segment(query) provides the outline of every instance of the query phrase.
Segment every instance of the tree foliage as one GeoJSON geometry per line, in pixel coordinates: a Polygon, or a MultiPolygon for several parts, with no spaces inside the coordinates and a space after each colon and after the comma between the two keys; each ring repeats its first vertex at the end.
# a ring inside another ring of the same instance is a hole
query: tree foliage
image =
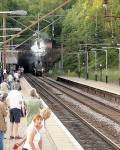
{"type": "MultiPolygon", "coordinates": [[[[55,30],[54,31],[54,39],[58,41],[59,42],[63,41],[65,46],[65,53],[77,51],[80,49],[80,44],[91,43],[97,44],[98,43],[105,44],[103,43],[108,43],[114,45],[115,45],[120,42],[120,0],[108,0],[108,3],[106,8],[103,4],[103,0],[71,0],[71,2],[66,6],[55,13],[54,15],[47,18],[48,23],[47,21],[43,21],[40,25],[40,29],[42,29],[47,25],[58,17],[57,15],[61,15],[62,16],[60,20],[54,23],[55,30]]],[[[10,0],[1,0],[0,3],[0,7],[1,11],[8,10],[12,10],[23,9],[27,11],[29,16],[25,17],[20,17],[16,20],[27,26],[37,19],[39,13],[39,16],[42,16],[52,10],[64,1],[65,0],[10,0]]],[[[20,27],[22,26],[18,23],[16,23],[12,20],[8,18],[8,26],[15,27],[15,26],[20,27]]],[[[48,32],[48,33],[52,38],[52,25],[44,29],[43,31],[48,32]]],[[[72,57],[69,57],[69,59],[67,59],[65,63],[67,67],[69,61],[71,61],[72,57]]],[[[111,51],[109,56],[111,59],[111,55],[115,56],[114,51],[111,51]]],[[[29,31],[28,31],[24,34],[29,35],[34,33],[30,31],[29,31]]],[[[2,25],[2,17],[0,21],[1,27],[2,25]]],[[[33,28],[33,30],[37,30],[37,26],[33,28]]],[[[72,69],[75,67],[71,67],[72,69]]]]}
{"type": "Polygon", "coordinates": [[[74,46],[74,38],[78,37],[78,39],[75,39],[80,43],[99,43],[112,42],[113,39],[111,38],[115,38],[116,42],[119,42],[120,36],[119,32],[120,32],[119,26],[120,20],[120,1],[118,0],[117,1],[109,0],[107,11],[107,15],[110,17],[106,17],[105,15],[105,11],[103,7],[102,1],[98,0],[85,0],[87,1],[82,0],[78,0],[72,8],[72,9],[69,10],[64,20],[63,24],[63,28],[62,33],[66,35],[66,38],[64,38],[69,40],[69,42],[67,41],[68,48],[71,41],[69,38],[71,38],[73,43],[72,43],[74,46]],[[115,18],[111,16],[116,16],[116,18],[115,18]]]}

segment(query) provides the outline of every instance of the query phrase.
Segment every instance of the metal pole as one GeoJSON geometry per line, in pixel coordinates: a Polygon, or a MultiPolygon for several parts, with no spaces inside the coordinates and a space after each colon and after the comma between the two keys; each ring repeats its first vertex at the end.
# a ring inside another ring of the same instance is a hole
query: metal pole
{"type": "Polygon", "coordinates": [[[95,81],[99,80],[98,79],[97,70],[97,61],[96,60],[97,56],[97,52],[95,50],[95,81]]]}
{"type": "Polygon", "coordinates": [[[13,46],[12,48],[13,44],[13,40],[12,38],[11,43],[10,45],[12,50],[13,50],[13,46]]]}
{"type": "Polygon", "coordinates": [[[87,60],[86,65],[87,69],[86,67],[87,71],[87,73],[86,76],[87,74],[86,79],[90,78],[89,77],[88,70],[88,51],[86,52],[87,54],[87,60]]]}
{"type": "Polygon", "coordinates": [[[107,57],[107,50],[105,50],[106,54],[106,83],[108,83],[108,70],[107,57]]]}
{"type": "Polygon", "coordinates": [[[87,45],[86,43],[85,50],[85,78],[87,81],[88,77],[88,54],[87,49],[87,45]]]}
{"type": "Polygon", "coordinates": [[[52,18],[52,23],[53,21],[52,26],[52,36],[54,39],[54,32],[55,28],[54,27],[54,22],[52,18]]]}
{"type": "Polygon", "coordinates": [[[77,55],[78,57],[78,75],[80,78],[80,55],[79,51],[77,55]]]}
{"type": "Polygon", "coordinates": [[[61,43],[61,74],[64,75],[63,64],[63,43],[61,43]]]}
{"type": "Polygon", "coordinates": [[[39,12],[38,14],[38,40],[39,38],[39,12]]]}
{"type": "Polygon", "coordinates": [[[100,81],[102,81],[102,64],[100,64],[100,81]]]}
{"type": "Polygon", "coordinates": [[[80,51],[82,48],[81,47],[82,45],[80,43],[80,51]]]}
{"type": "Polygon", "coordinates": [[[3,64],[3,69],[6,69],[6,14],[3,14],[3,43],[4,41],[3,50],[2,60],[3,64]]]}
{"type": "Polygon", "coordinates": [[[120,84],[120,47],[119,49],[119,86],[120,84]]]}
{"type": "Polygon", "coordinates": [[[111,12],[111,30],[112,42],[113,44],[114,40],[113,42],[114,36],[113,27],[113,23],[112,18],[113,20],[112,15],[112,9],[111,12]]]}
{"type": "MultiPolygon", "coordinates": [[[[37,26],[38,27],[37,32],[37,43],[39,50],[40,48],[40,39],[39,26],[39,20],[37,26]]],[[[39,12],[38,14],[38,21],[39,19],[39,12]]],[[[38,58],[39,60],[39,55],[38,58]]]]}
{"type": "Polygon", "coordinates": [[[95,34],[96,41],[98,44],[98,13],[96,11],[96,21],[95,34]]]}

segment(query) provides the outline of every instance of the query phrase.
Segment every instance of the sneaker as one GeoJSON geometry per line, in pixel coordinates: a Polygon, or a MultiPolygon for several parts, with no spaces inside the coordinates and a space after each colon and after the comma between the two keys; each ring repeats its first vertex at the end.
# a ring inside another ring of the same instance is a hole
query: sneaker
{"type": "Polygon", "coordinates": [[[10,140],[14,139],[14,136],[10,136],[10,140]]]}
{"type": "Polygon", "coordinates": [[[19,136],[15,136],[16,141],[17,139],[21,139],[23,138],[19,136]]]}

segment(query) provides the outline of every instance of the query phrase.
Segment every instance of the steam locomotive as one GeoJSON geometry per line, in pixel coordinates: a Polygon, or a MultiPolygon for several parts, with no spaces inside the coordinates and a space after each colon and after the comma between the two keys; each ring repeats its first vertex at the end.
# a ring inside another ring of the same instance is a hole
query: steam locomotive
{"type": "Polygon", "coordinates": [[[28,53],[21,53],[19,56],[18,62],[20,66],[23,66],[24,68],[25,73],[31,73],[37,76],[42,76],[43,72],[43,69],[42,60],[35,55],[35,54],[31,52],[26,52],[28,53]]]}
{"type": "MultiPolygon", "coordinates": [[[[42,50],[40,49],[48,50],[49,48],[49,53],[52,48],[52,43],[51,39],[45,39],[47,40],[40,39],[38,40],[36,41],[35,39],[34,44],[31,48],[29,44],[27,45],[29,46],[22,45],[24,46],[20,47],[23,51],[24,50],[21,54],[20,52],[18,58],[18,63],[19,65],[24,67],[24,72],[29,73],[31,73],[37,76],[42,76],[43,74],[43,70],[44,72],[47,70],[47,69],[49,63],[48,63],[48,59],[41,55],[40,56],[39,49],[42,50]],[[43,67],[43,65],[45,69],[46,67],[45,71],[44,70],[43,67]],[[41,49],[39,48],[41,45],[41,49]],[[25,50],[28,49],[30,50],[25,50]]],[[[46,55],[49,54],[48,52],[46,55]]]]}
{"type": "Polygon", "coordinates": [[[32,71],[35,76],[42,76],[43,72],[42,63],[42,61],[38,60],[37,61],[33,63],[32,71]]]}

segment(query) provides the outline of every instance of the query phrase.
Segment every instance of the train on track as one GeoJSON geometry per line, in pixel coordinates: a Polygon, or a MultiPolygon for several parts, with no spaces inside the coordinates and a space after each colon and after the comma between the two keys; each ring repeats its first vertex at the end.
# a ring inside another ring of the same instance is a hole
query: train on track
{"type": "Polygon", "coordinates": [[[43,61],[37,60],[33,63],[32,69],[32,73],[36,76],[42,76],[43,75],[43,71],[42,62],[43,61]]]}
{"type": "Polygon", "coordinates": [[[45,37],[43,41],[43,39],[41,39],[37,41],[35,40],[33,45],[31,48],[28,44],[25,48],[25,45],[21,46],[22,51],[23,52],[19,53],[18,59],[18,63],[19,65],[24,67],[25,73],[31,73],[37,76],[42,76],[44,71],[45,74],[49,69],[50,63],[50,61],[48,55],[51,57],[51,56],[49,55],[53,53],[50,53],[52,49],[53,41],[54,40],[48,39],[45,40],[45,37]],[[41,49],[38,47],[41,46],[41,49]],[[48,51],[46,54],[45,51],[48,51]],[[30,50],[25,50],[28,49],[30,50]],[[41,52],[42,50],[42,54],[41,52]]]}
{"type": "Polygon", "coordinates": [[[29,52],[25,53],[21,53],[19,56],[18,63],[19,65],[24,67],[25,73],[31,73],[35,75],[36,76],[42,76],[43,74],[43,72],[44,68],[43,70],[42,60],[38,57],[32,52],[29,52]]]}

